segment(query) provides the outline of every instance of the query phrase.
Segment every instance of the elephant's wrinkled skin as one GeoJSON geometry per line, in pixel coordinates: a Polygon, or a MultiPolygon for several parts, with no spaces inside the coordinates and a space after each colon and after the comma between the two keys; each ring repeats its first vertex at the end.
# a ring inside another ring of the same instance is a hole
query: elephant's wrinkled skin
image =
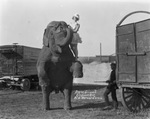
{"type": "Polygon", "coordinates": [[[42,88],[43,100],[43,106],[45,110],[49,110],[50,108],[49,96],[52,91],[55,91],[56,93],[60,91],[64,94],[65,99],[64,104],[64,110],[71,109],[71,96],[73,81],[73,74],[78,77],[82,77],[83,76],[82,71],[79,73],[74,69],[79,69],[75,67],[77,66],[80,67],[81,70],[82,70],[82,64],[75,62],[75,59],[72,52],[71,51],[69,45],[71,43],[72,37],[73,32],[72,34],[71,28],[70,30],[65,22],[61,22],[53,21],[47,27],[44,33],[43,40],[43,47],[39,56],[37,64],[37,68],[39,80],[39,84],[40,84],[42,88]]]}

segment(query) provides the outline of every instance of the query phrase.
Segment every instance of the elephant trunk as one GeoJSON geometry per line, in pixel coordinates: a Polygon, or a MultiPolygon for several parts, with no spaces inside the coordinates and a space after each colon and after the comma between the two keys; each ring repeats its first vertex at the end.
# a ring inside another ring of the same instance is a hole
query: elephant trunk
{"type": "Polygon", "coordinates": [[[57,40],[57,38],[55,38],[55,43],[60,46],[63,46],[70,43],[72,38],[73,34],[72,30],[70,28],[66,28],[66,37],[62,38],[61,40],[57,40]]]}

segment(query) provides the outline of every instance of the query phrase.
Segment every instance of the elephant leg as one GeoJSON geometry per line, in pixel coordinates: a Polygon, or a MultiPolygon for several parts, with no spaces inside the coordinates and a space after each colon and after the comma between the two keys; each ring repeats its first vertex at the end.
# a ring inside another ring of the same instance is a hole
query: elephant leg
{"type": "Polygon", "coordinates": [[[43,86],[42,85],[46,86],[44,85],[49,85],[50,81],[48,77],[47,73],[49,69],[49,67],[47,66],[51,65],[47,62],[38,62],[37,71],[38,72],[39,84],[39,85],[43,86]]]}
{"type": "Polygon", "coordinates": [[[72,108],[71,103],[71,97],[72,89],[64,89],[63,93],[64,92],[65,101],[64,99],[64,109],[66,110],[70,110],[72,108]]]}
{"type": "Polygon", "coordinates": [[[49,97],[52,90],[51,88],[50,90],[50,86],[40,86],[42,87],[43,101],[43,106],[44,110],[50,110],[50,104],[49,97]]]}

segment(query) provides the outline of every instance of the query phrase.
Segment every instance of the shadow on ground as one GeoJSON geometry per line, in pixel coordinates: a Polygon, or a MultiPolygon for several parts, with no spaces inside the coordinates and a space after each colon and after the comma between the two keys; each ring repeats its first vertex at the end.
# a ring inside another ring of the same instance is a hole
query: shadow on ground
{"type": "MultiPolygon", "coordinates": [[[[76,106],[72,108],[73,110],[84,109],[92,108],[93,109],[97,109],[98,108],[103,110],[104,106],[105,108],[105,103],[103,102],[99,102],[101,103],[88,103],[78,106],[76,106]]],[[[119,102],[119,106],[122,106],[122,104],[123,103],[119,102]]],[[[112,105],[112,107],[107,109],[107,110],[111,110],[113,107],[112,105]]],[[[113,105],[112,102],[109,104],[113,105]]]]}

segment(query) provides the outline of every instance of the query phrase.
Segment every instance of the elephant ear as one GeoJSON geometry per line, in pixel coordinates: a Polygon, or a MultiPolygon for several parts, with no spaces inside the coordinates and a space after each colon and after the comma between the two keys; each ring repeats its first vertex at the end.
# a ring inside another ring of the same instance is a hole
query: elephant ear
{"type": "Polygon", "coordinates": [[[48,29],[45,29],[43,37],[43,45],[47,47],[49,47],[50,43],[48,37],[46,35],[48,31],[48,29]]]}
{"type": "Polygon", "coordinates": [[[51,51],[55,52],[58,53],[56,52],[61,53],[62,52],[60,47],[55,43],[54,35],[54,31],[56,30],[59,25],[59,22],[54,21],[50,23],[49,23],[47,27],[44,32],[43,39],[43,45],[47,47],[51,48],[51,51]]]}
{"type": "Polygon", "coordinates": [[[54,26],[58,24],[56,21],[51,21],[53,22],[50,22],[44,32],[43,39],[43,45],[47,47],[50,47],[53,42],[54,44],[54,39],[53,32],[55,29],[55,27],[54,26]]]}

